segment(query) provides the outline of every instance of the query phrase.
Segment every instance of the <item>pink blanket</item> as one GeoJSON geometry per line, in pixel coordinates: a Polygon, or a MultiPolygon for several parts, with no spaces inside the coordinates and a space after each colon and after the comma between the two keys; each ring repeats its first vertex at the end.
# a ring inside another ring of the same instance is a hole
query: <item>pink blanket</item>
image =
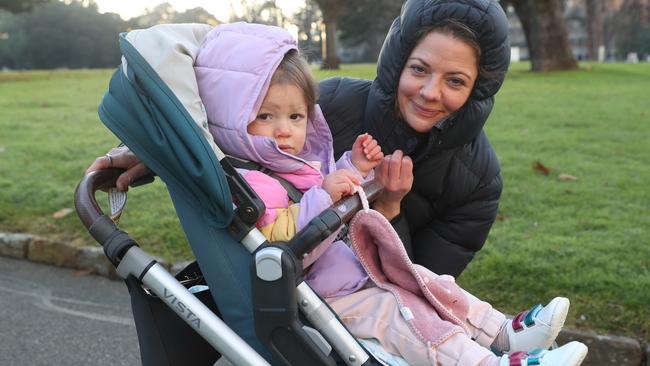
{"type": "Polygon", "coordinates": [[[453,277],[445,275],[439,276],[425,268],[410,261],[402,243],[392,226],[381,214],[373,210],[361,210],[351,221],[349,230],[352,246],[372,281],[379,287],[390,292],[395,296],[403,316],[416,336],[434,348],[455,333],[462,332],[470,333],[464,322],[467,317],[469,303],[462,290],[455,282],[453,277]]]}

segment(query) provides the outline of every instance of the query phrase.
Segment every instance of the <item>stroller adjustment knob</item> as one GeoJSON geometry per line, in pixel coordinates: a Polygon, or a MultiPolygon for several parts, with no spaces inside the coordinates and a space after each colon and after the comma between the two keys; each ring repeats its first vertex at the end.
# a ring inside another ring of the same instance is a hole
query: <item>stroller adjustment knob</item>
{"type": "Polygon", "coordinates": [[[256,273],[257,277],[265,281],[275,281],[282,278],[282,266],[281,257],[283,252],[280,248],[268,247],[260,250],[255,256],[256,273]]]}

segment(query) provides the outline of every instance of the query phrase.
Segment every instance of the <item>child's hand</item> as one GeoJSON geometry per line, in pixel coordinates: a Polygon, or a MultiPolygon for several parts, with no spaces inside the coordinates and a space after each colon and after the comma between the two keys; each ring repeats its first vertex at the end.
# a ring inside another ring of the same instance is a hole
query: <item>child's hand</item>
{"type": "Polygon", "coordinates": [[[352,171],[345,169],[340,169],[325,176],[322,187],[330,196],[333,202],[336,202],[344,196],[351,195],[355,192],[356,188],[360,183],[356,175],[352,171]]]}
{"type": "Polygon", "coordinates": [[[384,156],[378,143],[371,135],[366,133],[357,137],[352,147],[351,154],[351,161],[364,178],[368,175],[369,172],[381,162],[384,156]]]}

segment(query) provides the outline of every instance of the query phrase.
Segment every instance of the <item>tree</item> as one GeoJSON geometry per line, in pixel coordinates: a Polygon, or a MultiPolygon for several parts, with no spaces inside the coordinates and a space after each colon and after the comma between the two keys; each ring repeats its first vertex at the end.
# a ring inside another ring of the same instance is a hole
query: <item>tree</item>
{"type": "Polygon", "coordinates": [[[512,5],[522,25],[529,50],[531,61],[531,69],[538,72],[577,69],[578,65],[573,55],[569,44],[567,28],[564,22],[561,0],[501,0],[502,6],[512,5]]]}
{"type": "Polygon", "coordinates": [[[116,67],[120,62],[121,53],[118,42],[119,34],[131,28],[146,27],[162,23],[197,22],[216,24],[216,19],[202,8],[195,8],[179,13],[167,3],[146,11],[144,15],[133,18],[126,22],[117,14],[111,13],[100,14],[94,0],[67,0],[65,1],[52,1],[44,5],[34,8],[32,12],[16,14],[0,10],[0,68],[6,67],[14,69],[90,68],[116,67]]]}
{"type": "Polygon", "coordinates": [[[637,0],[625,0],[622,4],[618,12],[613,16],[612,25],[616,46],[616,52],[619,57],[625,58],[628,53],[636,53],[641,56],[646,55],[650,55],[650,4],[637,0]]]}
{"type": "Polygon", "coordinates": [[[325,25],[325,41],[324,46],[325,48],[324,57],[321,68],[326,69],[339,69],[340,61],[338,55],[338,47],[337,36],[338,26],[344,2],[343,0],[316,0],[316,1],[323,15],[323,21],[325,25]]]}
{"type": "Polygon", "coordinates": [[[7,35],[0,42],[0,67],[8,67],[20,69],[47,69],[63,67],[71,68],[102,67],[116,67],[120,61],[120,52],[118,44],[118,34],[127,29],[126,23],[116,14],[99,14],[96,4],[91,1],[71,1],[65,2],[53,1],[47,4],[34,9],[31,13],[21,14],[4,13],[4,19],[0,19],[0,32],[7,35]]]}
{"type": "Polygon", "coordinates": [[[587,50],[588,60],[598,60],[598,51],[599,47],[604,45],[604,18],[605,10],[604,5],[601,0],[591,0],[585,2],[586,8],[587,34],[588,38],[587,50]]]}
{"type": "Polygon", "coordinates": [[[14,13],[18,13],[29,12],[37,6],[48,2],[52,0],[0,0],[0,10],[5,10],[14,13]]]}
{"type": "Polygon", "coordinates": [[[284,17],[281,10],[277,5],[275,0],[270,0],[259,2],[255,0],[244,0],[234,2],[230,0],[231,14],[230,21],[245,21],[251,23],[256,23],[279,26],[284,26],[284,17]],[[235,9],[235,2],[240,8],[242,15],[238,15],[240,12],[235,9]]]}
{"type": "Polygon", "coordinates": [[[291,17],[291,22],[297,26],[299,30],[298,35],[298,41],[300,49],[309,61],[318,60],[322,60],[322,50],[321,39],[320,22],[322,18],[322,14],[319,9],[314,0],[306,0],[304,6],[291,17]]]}
{"type": "Polygon", "coordinates": [[[23,54],[27,47],[28,42],[28,38],[23,29],[26,27],[25,20],[21,17],[8,12],[0,11],[0,68],[7,67],[12,69],[19,68],[18,66],[23,58],[23,54]]]}
{"type": "Polygon", "coordinates": [[[200,7],[192,8],[180,13],[170,4],[165,2],[159,4],[152,9],[147,8],[145,14],[132,18],[128,21],[132,28],[147,28],[158,24],[181,23],[205,23],[215,25],[219,23],[215,17],[204,9],[200,7]]]}
{"type": "Polygon", "coordinates": [[[175,9],[170,3],[165,2],[157,5],[153,9],[147,8],[145,9],[145,13],[139,16],[129,19],[128,23],[129,22],[133,28],[147,28],[159,24],[164,24],[171,23],[173,17],[176,13],[175,9]]]}
{"type": "Polygon", "coordinates": [[[189,9],[184,12],[174,14],[172,23],[204,23],[209,24],[213,26],[219,24],[219,21],[211,14],[201,7],[197,7],[195,8],[189,9]]]}
{"type": "Polygon", "coordinates": [[[368,61],[375,62],[377,59],[387,33],[394,19],[399,15],[403,0],[358,0],[356,1],[346,1],[344,7],[344,12],[341,18],[340,28],[341,32],[341,42],[350,46],[365,46],[365,51],[364,61],[368,61]]]}

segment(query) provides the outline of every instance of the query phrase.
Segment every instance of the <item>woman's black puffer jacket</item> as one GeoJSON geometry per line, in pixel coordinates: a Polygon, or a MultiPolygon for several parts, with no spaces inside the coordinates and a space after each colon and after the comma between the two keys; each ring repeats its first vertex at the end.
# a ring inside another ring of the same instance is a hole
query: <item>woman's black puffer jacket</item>
{"type": "Polygon", "coordinates": [[[496,1],[480,0],[407,0],[404,5],[401,14],[392,24],[381,51],[377,66],[377,78],[373,81],[348,78],[331,78],[321,82],[319,103],[331,128],[337,157],[350,148],[358,134],[368,132],[379,141],[386,155],[399,148],[414,160],[414,187],[402,202],[402,213],[392,221],[414,261],[437,273],[458,276],[481,248],[496,217],[502,184],[498,159],[482,128],[493,107],[495,94],[501,86],[509,64],[510,52],[507,37],[507,20],[500,5],[496,1]],[[416,44],[418,29],[452,17],[467,25],[477,34],[481,50],[480,66],[487,71],[491,78],[479,76],[467,103],[459,110],[430,131],[426,136],[419,135],[396,116],[394,105],[399,77],[407,59],[416,44]]]}

